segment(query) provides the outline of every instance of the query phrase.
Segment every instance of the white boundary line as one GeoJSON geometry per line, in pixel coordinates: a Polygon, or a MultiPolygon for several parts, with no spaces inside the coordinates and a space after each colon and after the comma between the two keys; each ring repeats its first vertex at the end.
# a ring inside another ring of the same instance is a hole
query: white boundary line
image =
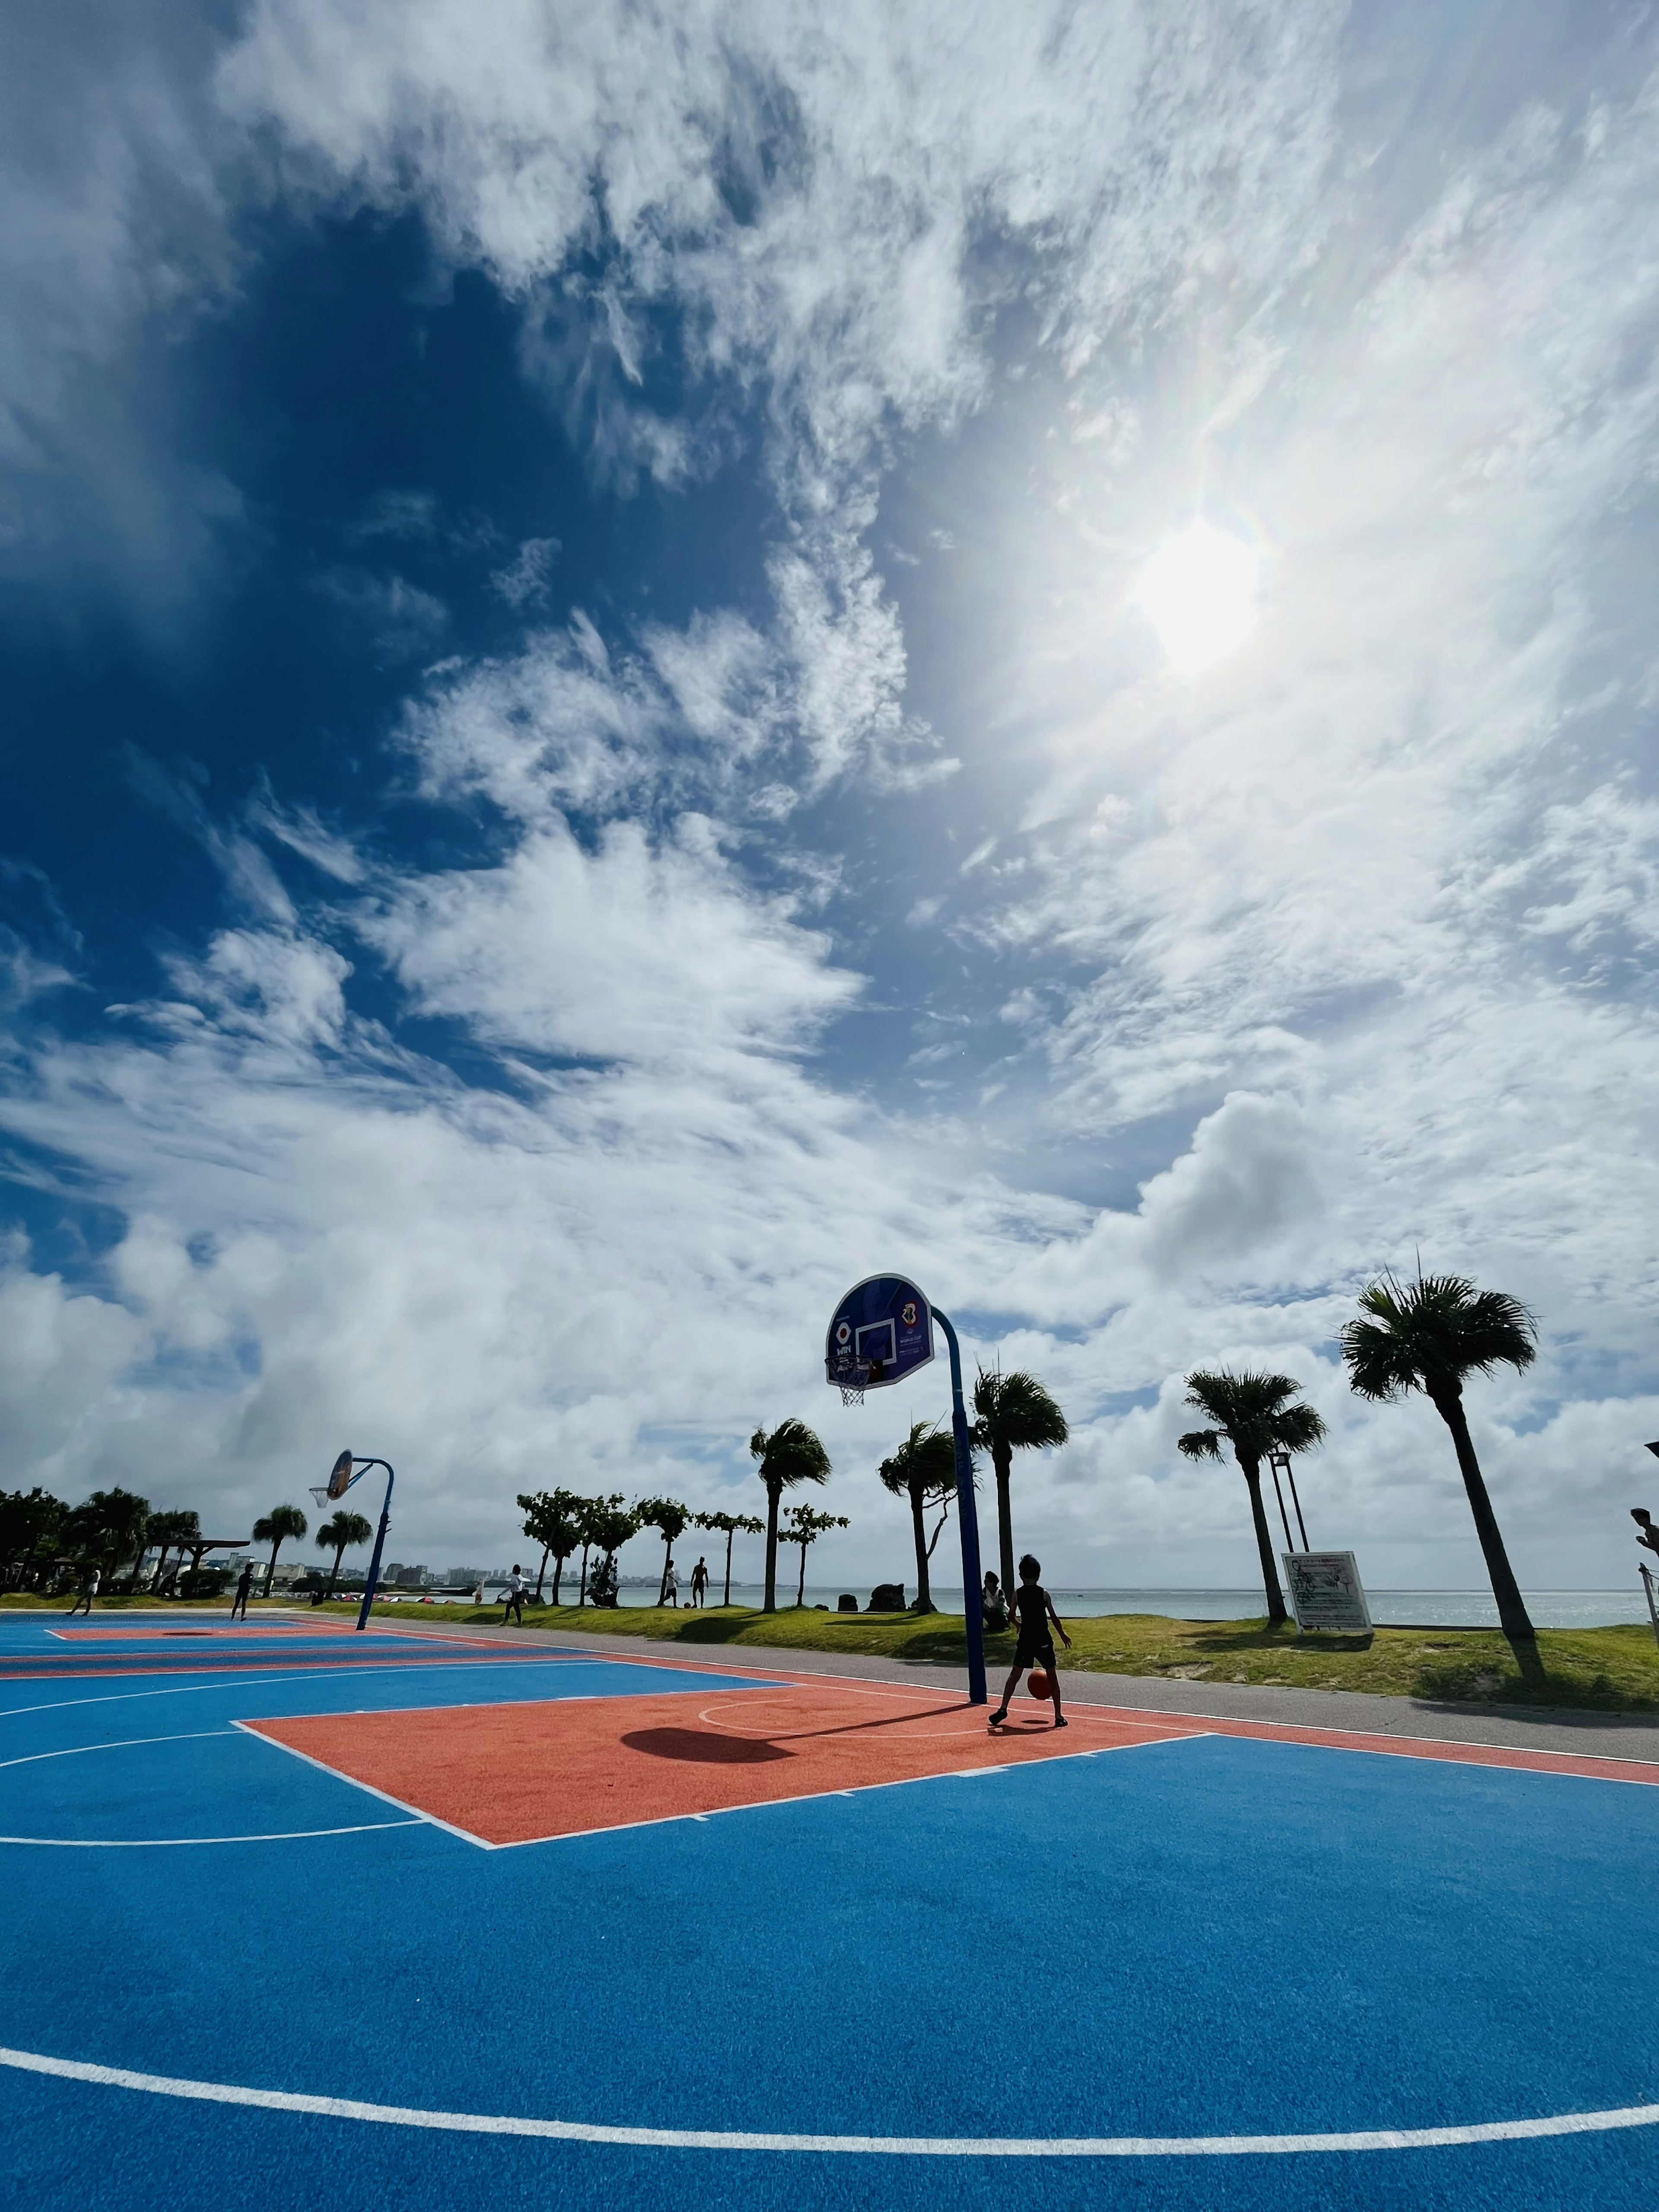
{"type": "Polygon", "coordinates": [[[553,2119],[447,2112],[154,2075],[0,2047],[0,2065],[27,2073],[179,2099],[440,2131],[669,2149],[926,2157],[1050,2158],[1247,2156],[1415,2150],[1545,2139],[1659,2125],[1659,2104],[1458,2126],[1317,2133],[1165,2137],[919,2137],[759,2132],[607,2126],[553,2119]]]}
{"type": "Polygon", "coordinates": [[[306,1839],[324,1838],[424,1824],[420,1820],[360,1824],[322,1830],[210,1837],[131,1838],[73,1838],[0,1835],[0,1845],[72,1849],[137,1849],[190,1847],[306,1839]]]}
{"type": "MultiPolygon", "coordinates": [[[[440,1829],[475,1847],[490,1850],[497,1846],[409,1802],[401,1800],[318,1758],[301,1751],[276,1736],[267,1735],[252,1722],[233,1721],[229,1727],[248,1738],[280,1751],[341,1783],[345,1784],[383,1802],[414,1817],[413,1822],[385,1824],[393,1826],[420,1824],[440,1829]]],[[[476,1710],[468,1706],[456,1710],[476,1710]]]]}

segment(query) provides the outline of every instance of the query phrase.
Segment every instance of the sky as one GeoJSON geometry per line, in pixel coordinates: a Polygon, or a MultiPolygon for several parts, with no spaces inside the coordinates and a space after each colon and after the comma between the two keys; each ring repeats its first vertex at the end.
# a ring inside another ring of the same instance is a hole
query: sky
{"type": "Polygon", "coordinates": [[[1290,1373],[1331,1430],[1299,1481],[1314,1544],[1354,1550],[1372,1586],[1479,1588],[1481,1564],[1446,1432],[1427,1405],[1366,1406],[1346,1387],[1336,1333],[1380,1271],[1464,1273],[1535,1310],[1536,1364],[1469,1386],[1471,1427],[1523,1584],[1600,1588],[1632,1579],[1629,1504],[1655,1504],[1659,879],[1659,15],[1647,2],[866,1],[275,0],[115,9],[67,0],[0,20],[0,1487],[130,1487],[233,1537],[354,1449],[398,1467],[391,1557],[441,1566],[521,1556],[515,1493],[556,1486],[756,1511],[751,1431],[804,1417],[834,1460],[815,1582],[913,1581],[908,1520],[874,1473],[911,1424],[948,1413],[945,1363],[848,1409],[823,1381],[823,1330],[849,1283],[898,1269],[955,1317],[968,1359],[1036,1372],[1065,1409],[1071,1443],[1017,1464],[1016,1534],[1065,1584],[1248,1586],[1255,1559],[1238,1471],[1180,1457],[1184,1374],[1226,1364],[1290,1373]]]}

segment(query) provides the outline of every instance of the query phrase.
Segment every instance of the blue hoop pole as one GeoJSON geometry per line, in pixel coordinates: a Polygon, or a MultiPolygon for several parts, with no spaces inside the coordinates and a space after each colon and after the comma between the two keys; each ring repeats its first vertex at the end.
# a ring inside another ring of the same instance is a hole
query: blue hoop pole
{"type": "MultiPolygon", "coordinates": [[[[370,1458],[362,1462],[362,1474],[375,1466],[385,1467],[388,1477],[380,1518],[374,1547],[365,1593],[356,1625],[357,1632],[363,1632],[367,1627],[376,1591],[385,1540],[388,1528],[390,1503],[395,1476],[391,1464],[380,1459],[370,1458]]],[[[354,1474],[352,1483],[362,1479],[362,1474],[354,1474]]]]}
{"type": "Polygon", "coordinates": [[[963,1573],[969,1704],[983,1705],[988,1703],[984,1655],[981,1571],[971,1454],[963,1395],[959,1344],[950,1318],[935,1305],[931,1312],[945,1334],[949,1349],[952,1393],[952,1421],[959,1527],[963,1573]]]}

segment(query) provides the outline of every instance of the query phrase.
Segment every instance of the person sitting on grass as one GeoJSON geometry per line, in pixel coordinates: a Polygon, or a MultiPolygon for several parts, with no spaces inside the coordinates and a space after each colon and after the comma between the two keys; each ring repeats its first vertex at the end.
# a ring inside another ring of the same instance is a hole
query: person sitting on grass
{"type": "Polygon", "coordinates": [[[520,1565],[514,1563],[506,1589],[502,1626],[507,1624],[509,1616],[514,1617],[519,1625],[522,1625],[524,1599],[526,1585],[520,1565]]]}
{"type": "Polygon", "coordinates": [[[981,1601],[982,1621],[986,1629],[1000,1632],[1009,1626],[1009,1615],[1006,1603],[1001,1590],[999,1576],[994,1570],[985,1573],[981,1601]]]}
{"type": "Polygon", "coordinates": [[[1049,1683],[1056,1729],[1069,1725],[1063,1717],[1054,1649],[1048,1626],[1051,1620],[1068,1648],[1072,1642],[1040,1581],[1041,1564],[1029,1553],[1018,1562],[1021,1583],[1011,1603],[1019,1626],[1015,1662],[1005,1684],[999,1709],[990,1717],[989,1726],[994,1730],[1006,1722],[1010,1702],[1022,1674],[1030,1668],[1042,1668],[1049,1683]]]}

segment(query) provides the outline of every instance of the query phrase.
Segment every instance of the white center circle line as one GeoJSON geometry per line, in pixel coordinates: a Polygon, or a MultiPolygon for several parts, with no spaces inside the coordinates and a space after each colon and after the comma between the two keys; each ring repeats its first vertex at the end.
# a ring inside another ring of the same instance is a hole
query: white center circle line
{"type": "Polygon", "coordinates": [[[1160,2137],[916,2137],[668,2129],[601,2125],[534,2118],[454,2112],[154,2075],[0,2047],[0,2065],[38,2075],[175,2098],[431,2130],[671,2149],[889,2156],[1045,2158],[1250,2156],[1412,2150],[1545,2139],[1659,2125],[1659,2103],[1466,2125],[1316,2133],[1160,2137]]]}

